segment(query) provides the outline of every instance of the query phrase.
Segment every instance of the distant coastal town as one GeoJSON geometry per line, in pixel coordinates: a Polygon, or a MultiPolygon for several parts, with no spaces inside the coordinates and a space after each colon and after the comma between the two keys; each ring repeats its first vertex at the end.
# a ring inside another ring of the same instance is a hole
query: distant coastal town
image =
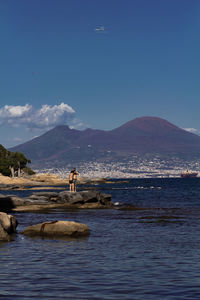
{"type": "MultiPolygon", "coordinates": [[[[92,178],[141,178],[176,177],[180,177],[181,173],[188,169],[194,171],[199,172],[200,168],[200,161],[194,158],[193,160],[187,160],[179,158],[176,156],[167,158],[157,155],[151,156],[146,155],[142,156],[133,156],[133,160],[128,160],[112,162],[81,162],[76,165],[81,177],[92,178]]],[[[50,168],[46,168],[35,170],[36,172],[45,173],[49,173],[58,175],[62,178],[66,178],[71,169],[75,166],[73,165],[67,165],[62,168],[56,168],[54,167],[50,168]]]]}

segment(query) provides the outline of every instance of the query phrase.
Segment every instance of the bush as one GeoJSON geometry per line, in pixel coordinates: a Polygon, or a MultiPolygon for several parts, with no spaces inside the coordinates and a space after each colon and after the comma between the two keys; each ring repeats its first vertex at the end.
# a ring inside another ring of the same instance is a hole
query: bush
{"type": "Polygon", "coordinates": [[[25,167],[24,169],[23,167],[23,172],[28,175],[32,175],[37,174],[29,167],[25,167]]]}

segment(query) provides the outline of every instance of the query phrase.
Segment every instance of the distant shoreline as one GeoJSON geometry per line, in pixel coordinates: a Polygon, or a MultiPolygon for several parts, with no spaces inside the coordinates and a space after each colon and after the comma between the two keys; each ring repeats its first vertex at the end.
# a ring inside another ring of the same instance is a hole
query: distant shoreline
{"type": "MultiPolygon", "coordinates": [[[[62,189],[57,186],[67,186],[69,185],[69,181],[70,180],[61,178],[57,175],[53,174],[49,174],[38,173],[38,174],[25,177],[16,177],[12,178],[7,176],[0,175],[0,189],[28,189],[26,188],[33,189],[37,189],[45,189],[50,188],[51,185],[54,189],[62,189]]],[[[100,182],[103,183],[110,181],[108,179],[104,178],[79,178],[78,180],[78,184],[88,184],[100,182]]]]}
{"type": "MultiPolygon", "coordinates": [[[[49,174],[38,173],[38,174],[25,177],[15,177],[13,178],[1,175],[0,176],[0,190],[25,190],[30,189],[28,190],[53,189],[61,189],[69,187],[69,180],[61,178],[57,175],[48,173],[49,174]]],[[[121,178],[81,178],[81,176],[78,180],[78,185],[97,184],[101,183],[102,184],[112,184],[117,183],[112,180],[119,180],[123,182],[127,182],[132,179],[134,180],[143,179],[164,179],[164,178],[168,179],[172,178],[177,179],[182,177],[180,176],[150,176],[148,177],[143,177],[121,178]]],[[[198,175],[196,178],[200,178],[198,175]]],[[[187,180],[186,178],[182,180],[187,180]]]]}

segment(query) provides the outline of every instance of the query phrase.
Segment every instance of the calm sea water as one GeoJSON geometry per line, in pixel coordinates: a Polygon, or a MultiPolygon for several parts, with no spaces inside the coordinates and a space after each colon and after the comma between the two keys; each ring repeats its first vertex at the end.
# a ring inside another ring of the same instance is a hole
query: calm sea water
{"type": "MultiPolygon", "coordinates": [[[[0,299],[113,299],[148,299],[157,300],[200,299],[200,178],[192,179],[137,179],[124,182],[118,181],[114,184],[96,185],[103,192],[112,194],[112,201],[135,205],[137,210],[87,210],[71,211],[55,210],[48,213],[13,213],[19,221],[18,232],[13,242],[0,244],[0,299]],[[90,238],[84,239],[67,241],[24,237],[20,233],[26,226],[49,220],[71,220],[87,224],[91,231],[90,238]]],[[[11,192],[23,195],[30,192],[11,192]]]]}

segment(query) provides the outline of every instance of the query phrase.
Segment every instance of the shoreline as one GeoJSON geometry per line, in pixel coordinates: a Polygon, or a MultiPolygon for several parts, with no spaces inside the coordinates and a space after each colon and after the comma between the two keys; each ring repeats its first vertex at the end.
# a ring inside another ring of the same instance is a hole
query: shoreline
{"type": "MultiPolygon", "coordinates": [[[[0,190],[14,190],[41,189],[50,189],[52,186],[52,189],[62,189],[62,187],[67,187],[67,189],[69,185],[69,181],[68,179],[64,179],[54,174],[47,174],[39,173],[39,174],[27,176],[28,177],[15,177],[13,178],[1,175],[0,176],[0,190]]],[[[106,178],[79,178],[77,182],[77,185],[91,184],[100,183],[111,183],[112,181],[106,178]]]]}
{"type": "MultiPolygon", "coordinates": [[[[18,177],[11,178],[11,177],[4,176],[0,174],[0,191],[7,190],[46,190],[55,189],[59,190],[66,189],[68,190],[69,186],[69,180],[61,178],[57,175],[48,173],[39,173],[34,175],[18,177]]],[[[77,182],[77,186],[89,185],[102,184],[112,184],[116,183],[113,178],[99,178],[101,177],[95,178],[88,178],[80,177],[77,182]]],[[[120,177],[120,182],[128,183],[130,179],[147,179],[147,177],[134,177],[132,178],[121,178],[120,177]]],[[[167,178],[181,179],[181,177],[169,177],[148,177],[148,179],[162,179],[167,178]]],[[[198,176],[195,178],[200,178],[198,176]]],[[[186,178],[182,180],[187,180],[186,178]]],[[[115,179],[119,180],[119,178],[115,179]]],[[[88,188],[91,189],[93,188],[88,188]]]]}

